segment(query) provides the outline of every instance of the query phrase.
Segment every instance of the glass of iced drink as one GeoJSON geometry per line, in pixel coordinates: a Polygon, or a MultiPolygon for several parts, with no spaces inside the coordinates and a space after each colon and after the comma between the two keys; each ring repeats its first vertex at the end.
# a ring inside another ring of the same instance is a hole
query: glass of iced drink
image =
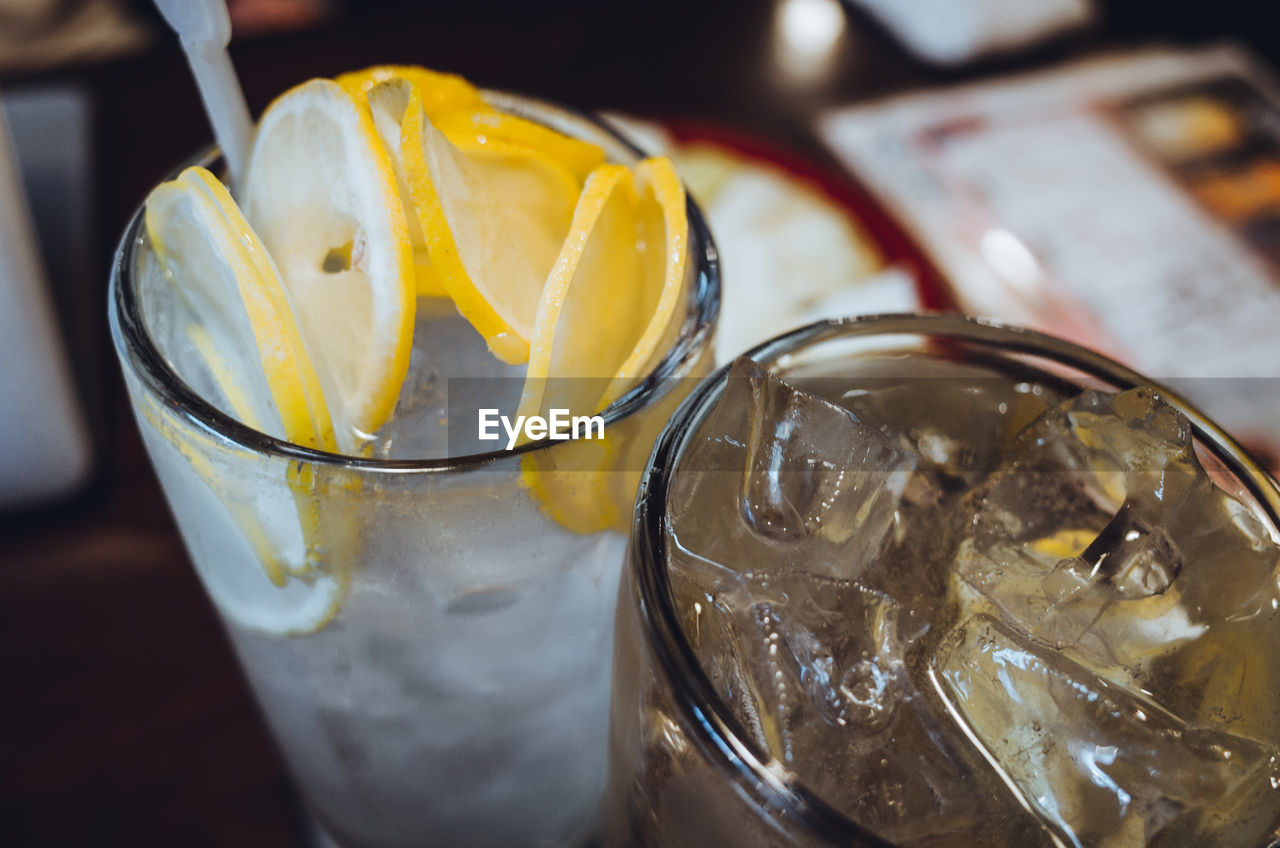
{"type": "Polygon", "coordinates": [[[761,346],[703,383],[661,437],[641,487],[618,609],[606,837],[609,845],[1254,846],[1273,844],[1280,821],[1280,608],[1277,485],[1228,436],[1179,398],[1102,356],[1045,336],[955,317],[891,316],[814,325],[761,346]]]}
{"type": "Polygon", "coordinates": [[[125,232],[110,282],[111,327],[139,427],[194,566],[216,607],[308,809],[335,844],[349,846],[577,844],[596,835],[605,770],[612,624],[627,525],[643,459],[689,378],[706,374],[720,290],[715,250],[700,214],[663,169],[590,117],[535,100],[474,89],[457,78],[412,68],[384,68],[305,85],[286,94],[263,115],[245,183],[233,196],[206,171],[189,168],[157,189],[125,232]],[[574,441],[521,435],[485,441],[477,413],[545,412],[559,404],[603,423],[574,441]],[[595,316],[592,294],[625,297],[626,316],[595,316]]]}

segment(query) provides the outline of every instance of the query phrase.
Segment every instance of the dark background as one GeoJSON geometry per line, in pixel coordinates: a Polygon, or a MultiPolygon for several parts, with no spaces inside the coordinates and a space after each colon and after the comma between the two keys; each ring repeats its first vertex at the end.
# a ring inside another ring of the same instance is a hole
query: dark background
{"type": "MultiPolygon", "coordinates": [[[[94,116],[94,237],[84,246],[93,277],[58,283],[60,313],[99,445],[92,484],[69,501],[0,518],[0,845],[299,846],[297,801],[216,620],[190,568],[133,427],[104,320],[107,272],[115,241],[152,184],[209,141],[210,133],[177,43],[160,31],[149,48],[126,58],[0,76],[6,90],[70,83],[87,92],[94,116]]],[[[517,90],[587,109],[612,109],[665,120],[710,125],[755,138],[833,171],[837,167],[813,136],[812,121],[822,109],[839,103],[1038,66],[1108,48],[1165,42],[1197,44],[1228,39],[1247,44],[1273,66],[1280,64],[1280,30],[1269,2],[1110,2],[1099,28],[1039,48],[1032,54],[986,62],[960,71],[932,69],[909,56],[875,23],[850,12],[848,32],[829,74],[801,85],[783,77],[769,60],[776,5],[770,0],[693,2],[483,2],[354,2],[343,5],[329,21],[309,30],[235,38],[231,51],[255,115],[278,93],[304,79],[376,63],[416,63],[463,74],[480,85],[517,90]]],[[[160,25],[149,7],[138,4],[136,12],[160,25]]]]}

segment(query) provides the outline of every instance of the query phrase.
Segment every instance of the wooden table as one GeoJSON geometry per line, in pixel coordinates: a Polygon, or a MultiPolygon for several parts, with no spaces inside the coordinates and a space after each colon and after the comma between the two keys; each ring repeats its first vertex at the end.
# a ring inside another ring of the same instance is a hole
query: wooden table
{"type": "MultiPolygon", "coordinates": [[[[67,310],[67,325],[86,329],[76,340],[91,365],[80,375],[103,401],[93,406],[100,449],[99,473],[92,487],[73,502],[0,521],[0,845],[302,846],[297,800],[219,625],[188,563],[132,423],[103,316],[108,262],[115,239],[150,186],[210,136],[187,71],[174,45],[166,38],[144,55],[102,66],[46,74],[36,81],[70,81],[90,92],[96,117],[101,243],[92,246],[101,275],[67,310]]],[[[350,3],[346,16],[321,30],[237,42],[232,51],[255,113],[275,94],[307,78],[379,62],[420,63],[462,73],[481,85],[518,90],[590,109],[611,108],[659,118],[717,124],[835,167],[812,133],[810,120],[824,106],[951,79],[911,61],[874,26],[855,16],[830,73],[808,81],[786,80],[771,63],[777,6],[768,0],[691,4],[659,0],[648,4],[487,2],[443,4],[350,3]]],[[[1280,35],[1252,23],[1247,2],[1214,4],[1214,20],[1201,20],[1204,4],[1158,4],[1153,1],[1117,6],[1108,31],[1072,40],[1012,65],[1021,67],[1158,31],[1209,36],[1240,29],[1274,64],[1280,35]]],[[[995,64],[964,73],[973,76],[1009,68],[995,64]]]]}

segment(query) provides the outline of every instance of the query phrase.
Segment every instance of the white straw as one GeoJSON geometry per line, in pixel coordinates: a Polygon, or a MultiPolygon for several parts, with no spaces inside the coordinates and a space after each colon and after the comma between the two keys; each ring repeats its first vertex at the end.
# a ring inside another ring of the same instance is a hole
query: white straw
{"type": "Polygon", "coordinates": [[[231,34],[230,20],[224,0],[154,0],[161,14],[178,35],[194,76],[217,141],[227,163],[233,187],[238,187],[244,175],[253,126],[243,93],[226,50],[231,34]]]}

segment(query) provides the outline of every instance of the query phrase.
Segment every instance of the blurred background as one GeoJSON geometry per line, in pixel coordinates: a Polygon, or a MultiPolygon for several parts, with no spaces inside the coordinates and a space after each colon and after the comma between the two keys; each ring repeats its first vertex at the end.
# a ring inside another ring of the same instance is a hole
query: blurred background
{"type": "MultiPolygon", "coordinates": [[[[232,0],[232,55],[254,114],[291,84],[371,64],[412,63],[458,73],[485,87],[511,89],[610,115],[645,147],[671,153],[708,216],[724,258],[726,303],[718,349],[721,357],[821,315],[934,308],[979,312],[1069,336],[1182,385],[1275,467],[1280,348],[1270,329],[1280,323],[1280,112],[1272,77],[1280,58],[1280,35],[1264,2],[1136,0],[753,0],[611,4],[598,2],[232,0]]],[[[150,188],[212,138],[178,43],[148,2],[119,0],[0,0],[0,670],[0,845],[303,846],[296,799],[216,619],[186,559],[132,422],[105,320],[108,272],[118,237],[150,188]]]]}

